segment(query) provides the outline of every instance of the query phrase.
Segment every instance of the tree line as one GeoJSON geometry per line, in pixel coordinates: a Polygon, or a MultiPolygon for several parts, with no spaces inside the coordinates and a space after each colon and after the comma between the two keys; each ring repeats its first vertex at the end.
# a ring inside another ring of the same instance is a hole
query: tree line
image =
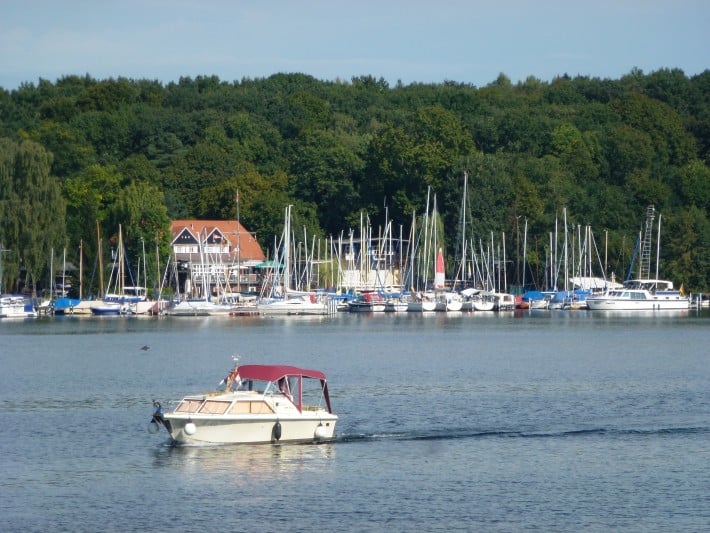
{"type": "Polygon", "coordinates": [[[0,89],[0,241],[3,246],[3,287],[11,288],[22,272],[29,288],[46,286],[51,250],[64,250],[76,265],[81,244],[85,262],[97,257],[97,224],[109,247],[115,245],[120,223],[130,257],[138,258],[146,247],[168,257],[170,219],[235,219],[238,192],[240,219],[267,250],[281,231],[284,206],[293,205],[294,225],[318,237],[336,236],[358,226],[363,212],[375,226],[389,219],[408,228],[413,215],[422,216],[429,191],[436,193],[449,262],[455,255],[464,171],[468,176],[470,235],[485,240],[491,233],[508,235],[506,256],[520,262],[521,219],[526,221],[528,279],[541,286],[550,233],[565,210],[570,225],[589,225],[606,240],[608,272],[626,273],[647,206],[652,204],[663,216],[661,275],[696,291],[710,288],[710,167],[710,70],[689,78],[679,69],[663,69],[646,74],[636,68],[618,80],[564,75],[547,82],[532,77],[514,84],[503,74],[484,87],[450,81],[439,84],[389,84],[370,75],[328,82],[298,73],[228,82],[213,76],[185,77],[174,83],[120,78],[99,80],[87,75],[27,83],[12,91],[0,89]]]}

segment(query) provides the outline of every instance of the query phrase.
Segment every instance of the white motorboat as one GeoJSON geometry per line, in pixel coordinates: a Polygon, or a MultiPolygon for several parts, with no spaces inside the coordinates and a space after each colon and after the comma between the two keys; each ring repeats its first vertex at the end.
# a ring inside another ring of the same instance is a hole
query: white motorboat
{"type": "Polygon", "coordinates": [[[184,397],[171,412],[164,412],[160,403],[154,401],[155,410],[149,425],[149,432],[157,433],[161,425],[165,427],[175,443],[182,444],[272,443],[285,442],[318,442],[333,439],[337,418],[331,408],[326,377],[322,372],[285,365],[236,365],[222,383],[222,390],[184,397]]]}
{"type": "Polygon", "coordinates": [[[0,318],[36,318],[38,314],[31,301],[26,299],[23,295],[7,294],[2,294],[0,297],[0,318]]]}
{"type": "Polygon", "coordinates": [[[284,298],[268,298],[264,299],[257,304],[258,312],[265,315],[328,315],[330,311],[326,295],[314,292],[303,292],[288,290],[284,298]]]}
{"type": "Polygon", "coordinates": [[[683,295],[681,291],[674,290],[672,282],[664,280],[630,280],[624,283],[623,289],[614,289],[602,294],[590,296],[586,298],[587,305],[590,310],[622,310],[626,311],[637,310],[682,310],[689,309],[690,303],[689,298],[683,295]]]}
{"type": "Polygon", "coordinates": [[[165,310],[166,314],[172,316],[228,316],[233,308],[231,305],[218,303],[205,299],[186,299],[175,304],[165,310]]]}
{"type": "Polygon", "coordinates": [[[653,224],[655,217],[655,209],[653,205],[647,208],[645,228],[643,234],[639,234],[640,262],[637,278],[625,281],[622,288],[611,288],[601,294],[587,296],[586,301],[589,310],[655,311],[662,310],[687,310],[690,306],[690,298],[685,296],[682,284],[680,290],[675,290],[672,281],[658,279],[660,252],[660,237],[661,215],[658,220],[658,234],[656,244],[656,279],[651,278],[651,256],[653,245],[653,224]]]}

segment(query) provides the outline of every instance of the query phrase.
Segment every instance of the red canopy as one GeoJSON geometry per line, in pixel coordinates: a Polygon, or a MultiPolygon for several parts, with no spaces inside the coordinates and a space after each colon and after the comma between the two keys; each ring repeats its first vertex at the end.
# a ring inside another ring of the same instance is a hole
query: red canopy
{"type": "Polygon", "coordinates": [[[275,381],[285,376],[299,376],[322,380],[326,380],[325,374],[319,371],[299,368],[287,365],[239,365],[238,370],[239,378],[246,379],[270,381],[275,381]]]}

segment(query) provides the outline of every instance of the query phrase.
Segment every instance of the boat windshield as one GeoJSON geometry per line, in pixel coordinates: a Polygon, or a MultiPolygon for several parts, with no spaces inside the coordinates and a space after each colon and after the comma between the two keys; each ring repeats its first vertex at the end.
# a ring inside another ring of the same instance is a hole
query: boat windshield
{"type": "Polygon", "coordinates": [[[238,391],[252,391],[261,394],[268,392],[272,385],[272,383],[267,381],[246,379],[243,379],[236,383],[234,388],[238,391]]]}

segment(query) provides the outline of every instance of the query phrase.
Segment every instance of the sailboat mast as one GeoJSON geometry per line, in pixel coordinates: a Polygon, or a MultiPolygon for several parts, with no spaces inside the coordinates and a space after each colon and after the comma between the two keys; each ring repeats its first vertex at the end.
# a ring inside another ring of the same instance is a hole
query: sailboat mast
{"type": "Polygon", "coordinates": [[[63,263],[62,284],[62,296],[67,296],[67,294],[65,294],[66,290],[66,248],[64,248],[63,253],[63,263]]]}
{"type": "MultiPolygon", "coordinates": [[[[50,300],[54,301],[55,297],[55,288],[53,268],[54,254],[53,246],[51,249],[50,262],[49,285],[50,283],[50,300]]],[[[0,294],[2,294],[2,254],[2,245],[0,242],[0,294]]]]}
{"type": "Polygon", "coordinates": [[[121,295],[123,294],[124,278],[124,261],[123,250],[122,231],[122,227],[119,223],[119,231],[118,250],[117,257],[119,262],[118,275],[119,277],[116,282],[117,289],[117,293],[121,295]]]}
{"type": "Polygon", "coordinates": [[[283,248],[284,258],[284,273],[283,277],[284,293],[290,288],[290,282],[289,278],[290,274],[290,252],[291,254],[290,245],[290,219],[291,205],[288,205],[285,211],[284,236],[284,244],[283,248]]]}
{"type": "Polygon", "coordinates": [[[2,253],[3,253],[10,250],[3,249],[2,243],[0,243],[0,294],[2,294],[3,293],[2,288],[2,253]]]}
{"type": "Polygon", "coordinates": [[[416,284],[414,280],[415,273],[414,269],[415,265],[415,256],[416,248],[415,244],[416,232],[416,212],[417,211],[413,210],[411,231],[410,232],[410,242],[408,246],[409,259],[410,263],[410,284],[412,289],[418,286],[418,275],[417,277],[416,284]]]}
{"type": "Polygon", "coordinates": [[[428,281],[428,273],[429,263],[428,256],[429,234],[429,208],[431,187],[428,187],[426,209],[424,219],[424,243],[422,259],[420,262],[420,271],[423,267],[423,287],[425,291],[428,281]]]}
{"type": "Polygon", "coordinates": [[[568,289],[568,234],[567,223],[566,208],[563,209],[564,225],[564,290],[567,291],[568,289]]]}
{"type": "Polygon", "coordinates": [[[505,236],[505,232],[502,232],[502,247],[503,269],[503,283],[504,288],[503,293],[507,293],[507,279],[506,258],[506,253],[505,249],[506,245],[505,236]]]}
{"type": "Polygon", "coordinates": [[[83,299],[83,240],[80,240],[79,257],[79,300],[83,299]]]}
{"type": "Polygon", "coordinates": [[[102,246],[99,221],[97,219],[96,223],[97,227],[97,242],[98,248],[99,270],[99,274],[100,294],[102,298],[105,296],[104,289],[104,274],[103,269],[102,246]]]}
{"type": "Polygon", "coordinates": [[[237,190],[236,195],[236,205],[237,227],[236,229],[237,233],[237,291],[241,294],[241,257],[240,234],[240,209],[239,194],[239,190],[237,190]]]}
{"type": "Polygon", "coordinates": [[[659,276],[660,249],[661,222],[662,216],[659,212],[658,222],[657,247],[656,269],[655,272],[655,279],[658,280],[659,276]]]}
{"type": "MultiPolygon", "coordinates": [[[[159,242],[157,231],[156,233],[156,280],[160,279],[158,286],[158,294],[162,296],[163,279],[160,278],[161,271],[160,270],[159,242]]],[[[154,291],[157,283],[154,283],[154,291]]],[[[166,266],[166,277],[167,275],[167,265],[166,266]]],[[[169,264],[169,257],[168,262],[169,264]]]]}
{"type": "MultiPolygon", "coordinates": [[[[146,289],[146,294],[147,292],[147,269],[146,262],[147,264],[146,257],[145,246],[145,242],[143,237],[141,237],[142,248],[143,262],[143,280],[144,278],[143,284],[145,285],[146,289]]],[[[141,284],[136,284],[139,285],[141,284]]]]}
{"type": "Polygon", "coordinates": [[[526,216],[525,221],[524,232],[523,255],[523,263],[522,261],[523,266],[522,281],[522,291],[525,292],[526,264],[526,256],[527,240],[527,236],[528,222],[526,216]]]}

